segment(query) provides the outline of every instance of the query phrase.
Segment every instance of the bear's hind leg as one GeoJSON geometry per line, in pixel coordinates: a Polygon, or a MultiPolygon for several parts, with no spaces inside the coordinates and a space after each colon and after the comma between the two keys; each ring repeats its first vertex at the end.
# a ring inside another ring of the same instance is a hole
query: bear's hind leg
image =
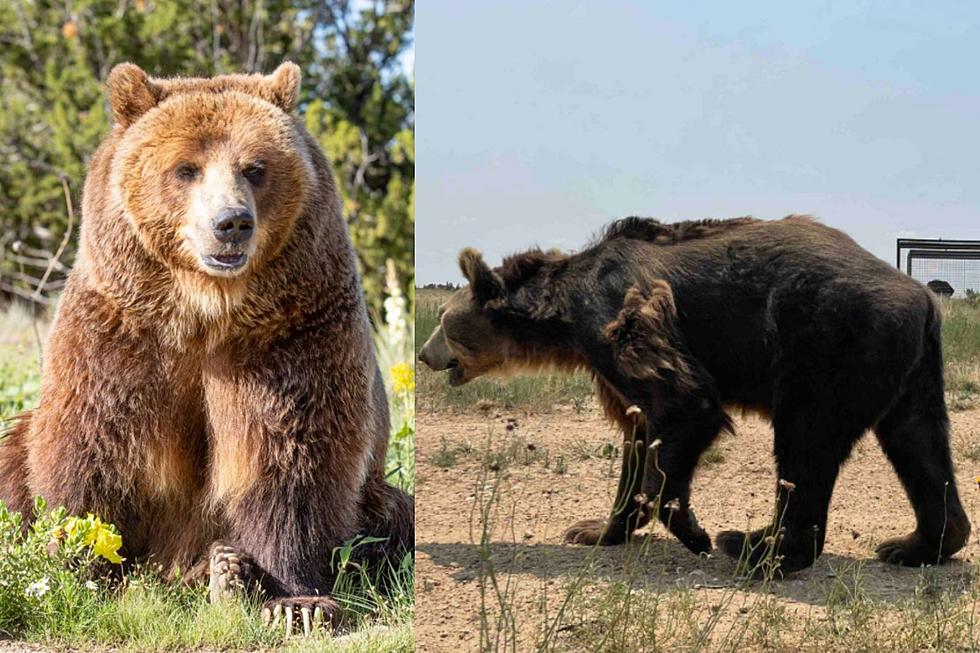
{"type": "Polygon", "coordinates": [[[951,556],[965,546],[970,532],[970,523],[959,499],[950,454],[947,416],[941,386],[927,383],[917,370],[910,379],[907,390],[890,411],[879,423],[875,430],[883,450],[895,469],[913,506],[917,523],[915,531],[907,535],[886,540],[877,549],[878,557],[883,561],[909,566],[936,563],[951,556]]]}
{"type": "Polygon", "coordinates": [[[381,575],[379,579],[383,585],[386,580],[384,573],[390,568],[397,568],[404,557],[414,551],[415,525],[414,498],[406,492],[387,483],[380,475],[366,482],[361,504],[362,511],[359,529],[361,535],[376,538],[383,538],[382,541],[355,546],[352,557],[356,562],[381,575]]]}
{"type": "Polygon", "coordinates": [[[32,498],[27,483],[27,434],[31,416],[29,412],[14,418],[7,424],[0,423],[0,501],[4,502],[8,509],[22,514],[25,526],[29,523],[33,516],[33,507],[32,498]],[[8,430],[4,434],[2,429],[9,426],[8,430]]]}
{"type": "Polygon", "coordinates": [[[834,408],[835,402],[831,401],[815,404],[807,383],[803,383],[791,394],[783,384],[781,400],[774,405],[773,422],[778,476],[776,510],[771,526],[747,534],[737,531],[724,531],[717,536],[715,544],[731,558],[744,561],[747,568],[757,575],[764,573],[763,562],[771,555],[778,557],[780,573],[791,573],[811,566],[823,550],[829,505],[840,467],[871,420],[865,421],[865,415],[856,415],[834,408]]]}

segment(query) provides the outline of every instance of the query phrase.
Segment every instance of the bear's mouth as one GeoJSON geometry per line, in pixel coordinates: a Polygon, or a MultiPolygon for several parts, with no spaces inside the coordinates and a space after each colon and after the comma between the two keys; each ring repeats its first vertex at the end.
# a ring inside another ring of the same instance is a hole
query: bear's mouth
{"type": "Polygon", "coordinates": [[[463,368],[457,359],[451,359],[447,364],[446,368],[449,373],[449,385],[455,387],[465,383],[465,373],[463,368]]]}
{"type": "Polygon", "coordinates": [[[248,259],[248,255],[244,253],[240,254],[202,255],[202,262],[209,268],[220,271],[229,271],[236,270],[244,266],[248,259]]]}

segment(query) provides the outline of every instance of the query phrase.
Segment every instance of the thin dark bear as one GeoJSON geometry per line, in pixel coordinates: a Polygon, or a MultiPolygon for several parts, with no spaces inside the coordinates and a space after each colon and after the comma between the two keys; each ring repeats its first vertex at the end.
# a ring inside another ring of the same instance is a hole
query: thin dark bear
{"type": "Polygon", "coordinates": [[[569,543],[619,545],[656,515],[694,553],[710,552],[712,543],[689,504],[690,484],[699,458],[721,432],[732,427],[726,410],[734,407],[768,416],[774,429],[778,500],[771,526],[749,533],[726,531],[717,536],[716,545],[728,555],[756,565],[774,547],[784,573],[809,567],[823,550],[830,499],[840,467],[864,432],[872,429],[906,489],[918,523],[913,533],[883,542],[876,551],[883,561],[914,566],[945,560],[965,545],[971,528],[957,493],[950,453],[940,337],[941,314],[929,290],[865,251],[846,235],[800,215],[772,222],[746,218],[663,224],[651,219],[627,218],[612,223],[595,243],[573,255],[534,250],[512,256],[492,270],[473,249],[461,252],[460,265],[470,285],[453,295],[419,358],[434,369],[449,370],[450,383],[458,385],[486,373],[545,366],[592,371],[605,412],[626,434],[621,478],[610,518],[576,523],[565,534],[569,543]]]}

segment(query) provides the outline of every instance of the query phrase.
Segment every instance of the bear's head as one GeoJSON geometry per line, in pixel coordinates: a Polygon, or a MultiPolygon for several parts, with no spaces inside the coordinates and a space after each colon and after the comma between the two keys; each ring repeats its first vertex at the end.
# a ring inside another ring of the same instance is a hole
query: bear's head
{"type": "Polygon", "coordinates": [[[424,344],[418,358],[431,369],[437,371],[448,371],[450,385],[459,386],[485,374],[499,370],[506,364],[505,337],[496,330],[473,296],[469,288],[464,288],[455,292],[440,309],[439,324],[424,344]]]}
{"type": "Polygon", "coordinates": [[[123,209],[144,249],[168,268],[219,279],[239,277],[274,257],[288,240],[316,174],[305,135],[292,114],[298,99],[300,72],[296,64],[284,63],[270,75],[228,75],[207,79],[153,79],[132,63],[114,67],[106,83],[114,124],[116,143],[109,170],[110,194],[123,209]]]}
{"type": "Polygon", "coordinates": [[[514,330],[504,324],[509,318],[517,318],[525,323],[540,323],[555,317],[548,312],[555,306],[544,307],[538,299],[540,286],[528,293],[528,289],[537,285],[532,281],[544,264],[562,257],[554,253],[545,253],[536,250],[512,257],[505,262],[501,272],[490,268],[477,251],[467,248],[460,253],[459,265],[470,286],[457,290],[440,309],[439,324],[420,350],[419,360],[435,371],[449,371],[449,385],[459,386],[486,374],[505,375],[515,371],[547,365],[560,365],[564,362],[550,355],[546,348],[532,345],[515,337],[514,330]]]}

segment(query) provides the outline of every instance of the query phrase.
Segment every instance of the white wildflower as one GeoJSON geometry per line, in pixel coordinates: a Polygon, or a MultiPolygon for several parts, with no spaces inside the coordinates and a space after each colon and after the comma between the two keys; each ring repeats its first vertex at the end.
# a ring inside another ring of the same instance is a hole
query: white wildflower
{"type": "Polygon", "coordinates": [[[408,338],[408,324],[407,301],[398,282],[394,261],[387,259],[386,274],[386,289],[388,296],[383,303],[385,315],[385,326],[388,333],[389,342],[395,347],[400,346],[408,338]]]}
{"type": "Polygon", "coordinates": [[[89,580],[84,583],[85,588],[91,591],[97,591],[98,589],[98,584],[91,580],[89,580]]]}
{"type": "Polygon", "coordinates": [[[25,590],[25,596],[30,597],[40,597],[47,593],[50,589],[49,579],[46,577],[42,577],[42,578],[28,586],[25,590]]]}

